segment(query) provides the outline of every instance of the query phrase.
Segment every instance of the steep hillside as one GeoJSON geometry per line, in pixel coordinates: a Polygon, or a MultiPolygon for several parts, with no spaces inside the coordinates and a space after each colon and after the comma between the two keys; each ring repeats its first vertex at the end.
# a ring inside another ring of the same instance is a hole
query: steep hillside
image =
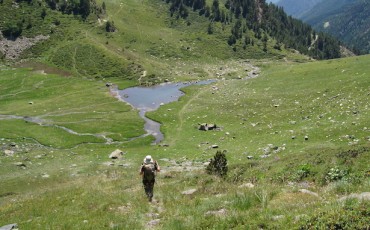
{"type": "Polygon", "coordinates": [[[368,41],[370,40],[370,32],[369,28],[370,22],[370,2],[361,0],[352,1],[346,0],[336,1],[338,0],[328,0],[316,5],[313,9],[300,17],[304,21],[312,25],[315,29],[329,33],[342,41],[348,46],[353,48],[360,53],[370,53],[370,46],[368,41]]]}
{"type": "Polygon", "coordinates": [[[338,43],[325,34],[317,33],[309,26],[288,16],[279,8],[262,0],[191,1],[152,0],[72,1],[0,0],[1,59],[0,70],[0,227],[16,223],[20,229],[316,229],[369,229],[370,217],[370,106],[369,55],[329,60],[315,60],[304,54],[320,59],[337,54],[338,43]],[[158,144],[153,144],[154,137],[146,133],[144,120],[139,117],[138,111],[122,100],[128,95],[118,96],[117,89],[170,81],[183,85],[183,96],[177,101],[160,105],[159,109],[146,113],[147,117],[159,122],[165,139],[158,144]],[[148,202],[137,170],[147,154],[152,155],[162,168],[155,182],[154,201],[148,202]],[[217,152],[225,153],[223,177],[207,173],[205,169],[217,152]],[[204,131],[198,129],[201,123],[216,124],[217,129],[204,131]],[[188,81],[194,81],[214,79],[205,85],[189,85],[188,81]],[[119,152],[118,156],[110,157],[111,152],[119,152]]]}
{"type": "Polygon", "coordinates": [[[199,10],[186,6],[175,8],[164,1],[114,1],[106,2],[84,1],[75,5],[61,4],[54,1],[19,1],[3,0],[0,4],[1,15],[0,26],[3,36],[0,43],[1,58],[14,61],[29,59],[28,67],[37,61],[67,71],[75,75],[98,79],[117,77],[134,80],[142,84],[152,84],[167,80],[207,78],[216,73],[208,71],[226,60],[239,59],[260,59],[264,58],[306,60],[308,55],[318,59],[339,57],[339,46],[337,42],[323,34],[318,35],[310,27],[290,18],[273,6],[269,6],[262,1],[248,5],[246,1],[220,1],[217,8],[209,3],[199,10]],[[250,14],[246,17],[246,11],[242,14],[243,18],[238,19],[238,12],[243,10],[242,4],[249,7],[250,14]],[[186,13],[186,18],[176,14],[180,8],[186,13]],[[211,19],[217,15],[221,16],[215,20],[211,19]],[[202,63],[208,63],[206,70],[202,63]],[[87,15],[86,7],[90,10],[87,15]]]}
{"type": "Polygon", "coordinates": [[[276,5],[283,7],[284,10],[287,14],[292,16],[296,18],[300,18],[300,16],[304,14],[314,8],[316,4],[317,4],[323,1],[324,0],[280,0],[276,2],[276,5]]]}

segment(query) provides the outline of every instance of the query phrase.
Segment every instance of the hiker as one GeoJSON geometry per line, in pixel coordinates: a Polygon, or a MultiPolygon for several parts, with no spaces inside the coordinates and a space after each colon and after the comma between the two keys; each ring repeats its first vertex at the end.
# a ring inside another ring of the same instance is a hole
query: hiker
{"type": "Polygon", "coordinates": [[[156,172],[158,172],[160,171],[160,167],[156,161],[149,155],[145,157],[140,169],[140,175],[142,175],[145,192],[150,202],[152,201],[153,194],[153,190],[155,181],[156,172]]]}

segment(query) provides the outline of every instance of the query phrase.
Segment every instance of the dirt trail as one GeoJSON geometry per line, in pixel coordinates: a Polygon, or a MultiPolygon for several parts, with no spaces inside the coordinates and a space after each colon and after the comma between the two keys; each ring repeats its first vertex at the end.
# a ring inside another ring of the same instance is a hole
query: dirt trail
{"type": "Polygon", "coordinates": [[[178,139],[179,134],[182,129],[184,121],[184,119],[183,117],[185,112],[195,99],[196,100],[201,95],[208,91],[205,90],[204,91],[200,91],[189,100],[181,109],[178,114],[179,120],[179,124],[176,130],[176,136],[172,138],[171,137],[170,146],[174,145],[174,144],[178,139]]]}

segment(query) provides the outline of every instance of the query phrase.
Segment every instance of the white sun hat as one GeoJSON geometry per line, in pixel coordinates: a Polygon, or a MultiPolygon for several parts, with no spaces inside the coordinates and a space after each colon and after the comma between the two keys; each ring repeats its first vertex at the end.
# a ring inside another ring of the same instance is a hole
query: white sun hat
{"type": "Polygon", "coordinates": [[[147,155],[144,159],[144,163],[152,163],[153,161],[152,157],[150,156],[152,155],[147,155]]]}

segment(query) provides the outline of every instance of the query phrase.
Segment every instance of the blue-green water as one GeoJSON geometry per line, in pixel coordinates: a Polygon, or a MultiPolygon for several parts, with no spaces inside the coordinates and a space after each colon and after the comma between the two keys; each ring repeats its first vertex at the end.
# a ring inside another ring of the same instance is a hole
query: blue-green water
{"type": "Polygon", "coordinates": [[[144,114],[148,111],[152,111],[158,109],[162,105],[172,102],[176,101],[185,94],[179,89],[192,85],[204,85],[209,84],[215,82],[215,80],[206,80],[204,81],[185,83],[165,83],[158,85],[150,87],[133,87],[122,90],[118,90],[119,97],[124,101],[128,103],[135,108],[139,110],[140,116],[144,119],[146,123],[144,128],[148,134],[145,135],[152,135],[156,138],[155,143],[158,143],[163,140],[164,136],[160,131],[160,124],[152,120],[148,119],[144,114]]]}

